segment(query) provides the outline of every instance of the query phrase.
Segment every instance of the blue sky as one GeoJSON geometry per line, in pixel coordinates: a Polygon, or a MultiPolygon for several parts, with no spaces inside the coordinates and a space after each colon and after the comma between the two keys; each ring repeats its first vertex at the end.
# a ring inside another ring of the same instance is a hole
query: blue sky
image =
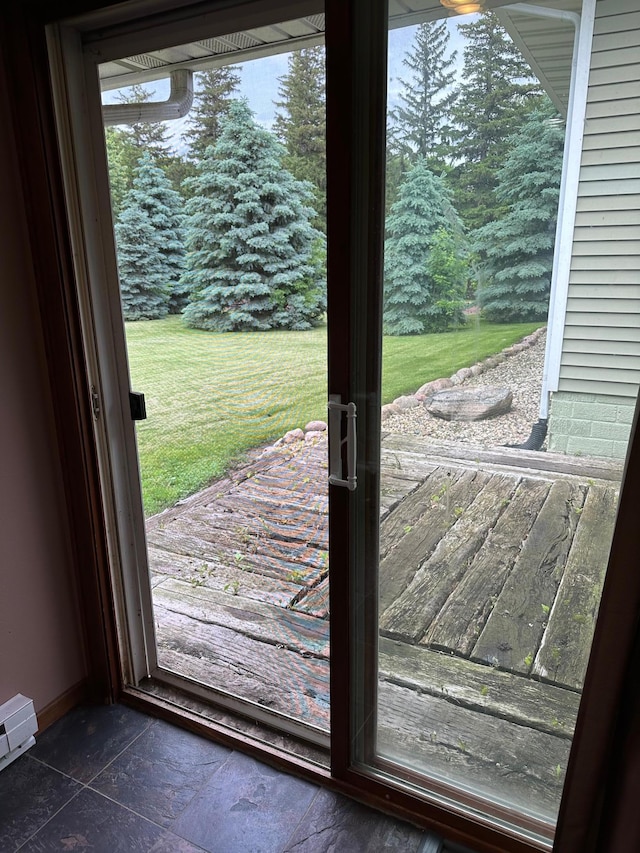
{"type": "MultiPolygon", "coordinates": [[[[240,96],[246,98],[258,122],[267,128],[271,128],[276,112],[275,102],[279,100],[278,90],[280,78],[287,72],[288,62],[288,54],[281,54],[240,64],[241,80],[239,91],[240,96]]],[[[399,87],[398,78],[407,77],[407,69],[403,68],[402,61],[407,52],[411,47],[416,27],[409,27],[390,31],[389,36],[388,71],[388,105],[391,109],[397,104],[399,87]]],[[[182,151],[184,146],[181,140],[181,132],[188,119],[183,119],[168,123],[170,135],[177,150],[182,151]]],[[[458,50],[458,63],[461,63],[463,40],[453,19],[448,20],[451,37],[449,48],[458,50]]],[[[154,92],[154,99],[159,100],[167,99],[169,92],[169,81],[163,80],[149,84],[149,89],[154,92]]],[[[104,93],[103,102],[112,104],[116,99],[117,92],[113,91],[104,93]]]]}

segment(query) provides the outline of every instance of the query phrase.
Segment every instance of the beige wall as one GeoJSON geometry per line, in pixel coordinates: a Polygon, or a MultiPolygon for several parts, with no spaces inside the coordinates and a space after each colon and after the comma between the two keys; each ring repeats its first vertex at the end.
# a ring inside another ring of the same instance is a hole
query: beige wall
{"type": "Polygon", "coordinates": [[[35,700],[37,711],[49,705],[86,676],[86,663],[82,646],[78,603],[71,577],[67,519],[65,515],[61,475],[56,455],[51,406],[41,332],[37,317],[33,277],[9,115],[4,86],[0,84],[0,704],[19,691],[35,700]]]}

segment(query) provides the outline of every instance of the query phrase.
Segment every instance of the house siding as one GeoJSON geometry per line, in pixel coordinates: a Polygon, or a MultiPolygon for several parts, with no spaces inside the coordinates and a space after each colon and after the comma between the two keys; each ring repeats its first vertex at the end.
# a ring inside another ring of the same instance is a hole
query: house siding
{"type": "Polygon", "coordinates": [[[550,449],[607,456],[624,456],[631,418],[640,380],[640,11],[630,11],[630,0],[611,0],[597,4],[573,247],[558,391],[553,395],[550,414],[550,449]],[[585,436],[583,417],[587,411],[592,427],[585,436]],[[617,413],[615,421],[610,420],[612,411],[617,413]],[[582,401],[587,407],[575,407],[582,401]]]}

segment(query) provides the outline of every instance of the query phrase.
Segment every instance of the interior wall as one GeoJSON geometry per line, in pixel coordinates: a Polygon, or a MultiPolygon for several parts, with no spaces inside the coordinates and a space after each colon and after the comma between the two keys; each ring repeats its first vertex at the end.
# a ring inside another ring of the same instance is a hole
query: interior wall
{"type": "Polygon", "coordinates": [[[52,408],[26,223],[26,213],[19,178],[10,111],[0,65],[0,505],[0,704],[19,691],[33,699],[38,712],[83,680],[87,674],[78,598],[73,579],[68,520],[65,510],[61,472],[57,457],[52,408]]]}

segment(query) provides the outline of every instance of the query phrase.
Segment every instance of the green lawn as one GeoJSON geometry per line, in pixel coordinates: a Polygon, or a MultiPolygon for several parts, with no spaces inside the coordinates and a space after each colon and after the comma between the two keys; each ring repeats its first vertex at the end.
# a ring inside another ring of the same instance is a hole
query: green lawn
{"type": "MultiPolygon", "coordinates": [[[[178,315],[161,320],[126,324],[133,389],[146,393],[148,420],[137,425],[146,513],[152,514],[186,496],[221,474],[246,450],[282,436],[284,432],[316,418],[325,419],[327,394],[326,379],[326,327],[304,332],[229,333],[221,334],[187,329],[178,315]]],[[[433,335],[384,339],[383,353],[383,403],[414,390],[428,380],[444,376],[502,349],[532,331],[538,324],[495,325],[473,322],[462,331],[433,335]]]]}

